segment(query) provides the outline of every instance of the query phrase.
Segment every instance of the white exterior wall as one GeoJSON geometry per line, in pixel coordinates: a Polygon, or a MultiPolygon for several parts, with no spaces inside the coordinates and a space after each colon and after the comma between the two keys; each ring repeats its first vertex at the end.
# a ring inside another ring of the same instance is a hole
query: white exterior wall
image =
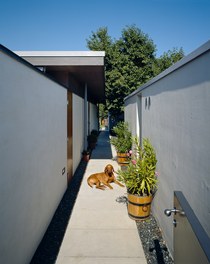
{"type": "Polygon", "coordinates": [[[73,175],[75,171],[81,160],[81,154],[84,148],[84,99],[74,94],[72,94],[72,111],[73,115],[72,126],[73,132],[72,130],[73,146],[73,175]]]}
{"type": "Polygon", "coordinates": [[[139,124],[140,120],[139,120],[140,118],[138,108],[139,106],[138,101],[139,103],[139,98],[138,96],[134,96],[128,99],[129,103],[127,101],[127,104],[124,115],[125,121],[127,121],[129,124],[129,129],[131,130],[133,138],[135,136],[141,137],[140,136],[140,128],[139,124]]]}
{"type": "Polygon", "coordinates": [[[153,212],[162,230],[168,246],[173,256],[173,232],[172,217],[167,218],[164,214],[164,209],[169,208],[173,208],[173,195],[175,190],[182,191],[208,235],[210,236],[210,205],[209,201],[210,193],[210,165],[209,161],[210,153],[210,75],[210,43],[208,43],[206,51],[195,57],[186,64],[182,65],[174,71],[170,72],[161,78],[157,78],[146,85],[137,93],[126,100],[126,106],[125,115],[126,121],[131,122],[133,133],[137,133],[132,123],[136,121],[131,112],[137,105],[134,98],[141,94],[142,96],[142,123],[141,127],[142,131],[142,137],[149,137],[156,150],[158,162],[157,169],[160,173],[158,190],[153,203],[153,212]],[[150,106],[148,103],[150,97],[150,106]]]}
{"type": "Polygon", "coordinates": [[[98,130],[99,126],[98,114],[97,105],[95,105],[91,103],[89,103],[89,108],[90,114],[89,118],[90,126],[90,133],[93,130],[98,130]]]}
{"type": "MultiPolygon", "coordinates": [[[[73,136],[72,134],[73,140],[73,175],[81,160],[81,154],[84,149],[84,140],[88,140],[84,138],[84,109],[84,99],[74,94],[72,94],[72,106],[73,112],[72,110],[73,116],[73,125],[72,123],[73,131],[73,136]]],[[[89,103],[89,112],[88,121],[87,121],[89,124],[90,132],[94,129],[98,129],[97,107],[96,105],[89,103]]]]}
{"type": "Polygon", "coordinates": [[[14,263],[19,264],[29,263],[66,189],[67,177],[66,172],[62,176],[62,171],[66,166],[67,155],[66,150],[66,133],[67,129],[66,124],[67,116],[66,112],[67,91],[61,86],[47,78],[33,69],[0,51],[0,153],[0,253],[0,263],[14,263]]]}

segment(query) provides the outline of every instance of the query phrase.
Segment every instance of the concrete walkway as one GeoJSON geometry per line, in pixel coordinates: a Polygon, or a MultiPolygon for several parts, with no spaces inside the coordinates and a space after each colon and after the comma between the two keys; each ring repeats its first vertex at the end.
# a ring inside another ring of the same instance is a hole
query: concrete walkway
{"type": "Polygon", "coordinates": [[[135,221],[131,220],[127,214],[126,204],[117,202],[116,199],[125,195],[126,189],[112,183],[113,189],[99,190],[94,188],[90,188],[87,184],[87,179],[90,174],[98,172],[102,172],[107,164],[112,164],[116,170],[119,168],[117,162],[111,159],[116,155],[115,150],[109,145],[109,135],[107,131],[102,131],[99,136],[97,147],[92,153],[91,159],[88,163],[86,170],[70,220],[57,258],[56,264],[130,264],[147,264],[146,260],[139,236],[135,221]]]}

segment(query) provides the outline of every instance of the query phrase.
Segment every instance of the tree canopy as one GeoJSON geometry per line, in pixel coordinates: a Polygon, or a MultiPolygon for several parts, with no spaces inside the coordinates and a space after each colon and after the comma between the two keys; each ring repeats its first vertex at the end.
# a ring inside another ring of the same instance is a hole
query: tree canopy
{"type": "Polygon", "coordinates": [[[92,34],[87,40],[87,45],[90,50],[104,50],[106,54],[105,57],[105,75],[106,81],[105,85],[106,99],[105,109],[103,106],[103,111],[108,110],[113,116],[121,114],[124,108],[124,98],[146,82],[164,70],[183,57],[184,53],[182,49],[179,50],[174,48],[172,51],[165,52],[160,58],[156,58],[156,47],[153,41],[149,37],[148,35],[143,32],[137,27],[135,25],[131,25],[124,28],[121,33],[121,37],[118,39],[113,39],[109,36],[107,27],[101,27],[96,32],[92,32],[92,34]]]}
{"type": "Polygon", "coordinates": [[[176,48],[172,48],[174,49],[167,51],[169,52],[164,52],[163,55],[156,59],[154,65],[154,74],[157,75],[169,67],[176,62],[180,60],[184,56],[184,52],[182,48],[179,49],[179,50],[176,48]]]}

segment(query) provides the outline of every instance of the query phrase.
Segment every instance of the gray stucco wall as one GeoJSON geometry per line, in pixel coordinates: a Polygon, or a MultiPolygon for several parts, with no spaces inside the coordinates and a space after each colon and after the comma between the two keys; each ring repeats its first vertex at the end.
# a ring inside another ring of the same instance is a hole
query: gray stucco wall
{"type": "Polygon", "coordinates": [[[210,236],[210,205],[209,201],[210,193],[210,165],[209,161],[210,153],[210,53],[210,41],[208,43],[173,66],[164,73],[152,80],[126,99],[125,118],[130,124],[133,134],[138,133],[138,130],[134,124],[139,127],[140,137],[149,137],[156,150],[158,161],[157,169],[160,173],[158,190],[153,203],[153,212],[162,230],[168,246],[173,256],[173,230],[172,219],[165,216],[163,212],[165,208],[173,208],[173,193],[175,190],[182,191],[208,235],[210,236]]]}
{"type": "Polygon", "coordinates": [[[89,103],[89,126],[90,132],[93,130],[98,130],[99,126],[99,122],[98,113],[97,105],[95,105],[91,103],[89,103]]]}
{"type": "Polygon", "coordinates": [[[47,78],[43,75],[20,61],[16,57],[11,56],[0,50],[0,153],[0,253],[0,263],[14,263],[19,264],[29,263],[66,189],[67,183],[67,177],[66,172],[62,175],[63,168],[66,168],[66,146],[67,116],[66,112],[67,96],[67,91],[61,86],[47,78]]]}
{"type": "Polygon", "coordinates": [[[78,165],[81,160],[81,154],[84,149],[84,99],[74,94],[73,95],[73,105],[72,103],[73,115],[72,127],[73,131],[73,173],[74,173],[78,165]]]}

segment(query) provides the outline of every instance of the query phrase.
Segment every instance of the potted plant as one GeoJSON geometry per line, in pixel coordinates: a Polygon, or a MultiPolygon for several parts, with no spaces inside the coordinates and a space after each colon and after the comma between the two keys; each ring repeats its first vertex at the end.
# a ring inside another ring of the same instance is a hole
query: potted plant
{"type": "Polygon", "coordinates": [[[95,135],[97,138],[99,134],[98,130],[94,129],[91,131],[91,134],[95,135]]]}
{"type": "Polygon", "coordinates": [[[89,162],[90,155],[90,151],[88,150],[83,150],[82,155],[82,159],[87,162],[88,160],[89,162]]]}
{"type": "Polygon", "coordinates": [[[141,147],[136,136],[133,143],[134,143],[133,152],[129,164],[125,170],[118,170],[118,180],[122,182],[126,185],[127,189],[128,201],[128,213],[131,218],[137,220],[143,220],[150,216],[151,203],[155,193],[157,189],[157,177],[156,166],[157,160],[155,151],[148,138],[143,138],[143,146],[141,147]]]}
{"type": "Polygon", "coordinates": [[[88,135],[87,137],[88,145],[88,149],[89,147],[92,151],[95,147],[97,142],[97,135],[94,133],[92,133],[88,135]]]}
{"type": "Polygon", "coordinates": [[[129,164],[129,151],[131,150],[132,144],[132,135],[129,129],[128,123],[126,122],[120,121],[114,128],[113,126],[113,131],[115,135],[110,139],[110,143],[114,146],[117,152],[117,160],[120,166],[129,164]]]}

